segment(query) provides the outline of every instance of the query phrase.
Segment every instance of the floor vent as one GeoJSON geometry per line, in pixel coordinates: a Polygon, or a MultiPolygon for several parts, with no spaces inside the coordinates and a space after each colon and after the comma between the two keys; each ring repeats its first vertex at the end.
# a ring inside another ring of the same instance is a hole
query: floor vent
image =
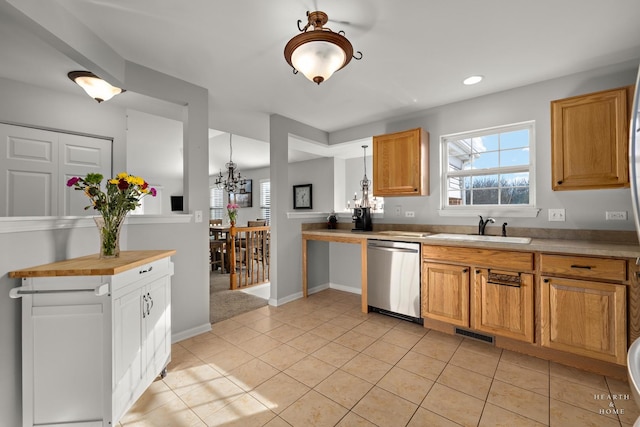
{"type": "Polygon", "coordinates": [[[492,336],[482,334],[470,331],[460,328],[456,327],[454,332],[458,335],[461,335],[470,338],[485,342],[492,344],[494,343],[494,337],[492,336]]]}

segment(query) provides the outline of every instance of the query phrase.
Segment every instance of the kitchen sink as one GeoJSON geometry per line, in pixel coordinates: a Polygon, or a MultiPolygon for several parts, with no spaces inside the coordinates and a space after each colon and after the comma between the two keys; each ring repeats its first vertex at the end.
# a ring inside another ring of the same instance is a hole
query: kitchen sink
{"type": "Polygon", "coordinates": [[[436,239],[454,241],[470,241],[493,242],[505,243],[528,244],[531,242],[531,238],[527,237],[508,237],[489,235],[458,234],[441,233],[437,234],[432,234],[424,237],[431,239],[436,239]]]}
{"type": "Polygon", "coordinates": [[[422,238],[430,235],[432,233],[424,232],[400,231],[395,231],[391,230],[393,231],[380,231],[379,234],[402,237],[409,237],[422,238]]]}

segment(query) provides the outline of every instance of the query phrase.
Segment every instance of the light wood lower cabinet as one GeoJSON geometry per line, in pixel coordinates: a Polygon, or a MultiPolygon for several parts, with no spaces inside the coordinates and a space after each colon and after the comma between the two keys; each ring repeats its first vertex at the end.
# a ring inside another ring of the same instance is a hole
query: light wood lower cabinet
{"type": "Polygon", "coordinates": [[[443,321],[462,327],[469,327],[469,267],[463,266],[423,262],[422,277],[422,311],[422,317],[443,321]]]}
{"type": "Polygon", "coordinates": [[[486,269],[475,269],[473,273],[471,305],[471,327],[477,330],[506,337],[529,342],[534,342],[534,326],[533,275],[528,273],[521,273],[506,271],[498,271],[486,269]]]}
{"type": "Polygon", "coordinates": [[[541,345],[547,347],[614,363],[624,365],[626,356],[626,285],[541,276],[541,345]]]}
{"type": "Polygon", "coordinates": [[[458,326],[531,343],[534,341],[533,254],[528,252],[503,251],[499,250],[425,245],[423,249],[422,304],[422,317],[444,322],[458,326]]]}

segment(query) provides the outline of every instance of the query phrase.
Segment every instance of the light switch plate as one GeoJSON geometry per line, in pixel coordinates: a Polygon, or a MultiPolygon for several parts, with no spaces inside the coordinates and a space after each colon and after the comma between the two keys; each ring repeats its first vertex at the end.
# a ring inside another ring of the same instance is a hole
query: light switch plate
{"type": "Polygon", "coordinates": [[[203,221],[203,211],[199,210],[196,210],[194,213],[195,219],[195,223],[202,223],[203,221]]]}
{"type": "Polygon", "coordinates": [[[548,220],[551,221],[565,221],[565,209],[549,209],[548,212],[548,220]]]}

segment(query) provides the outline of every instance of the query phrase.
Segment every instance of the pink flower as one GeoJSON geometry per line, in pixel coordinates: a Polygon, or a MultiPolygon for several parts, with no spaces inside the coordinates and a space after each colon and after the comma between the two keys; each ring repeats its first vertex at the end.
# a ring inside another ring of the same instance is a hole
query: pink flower
{"type": "Polygon", "coordinates": [[[73,186],[81,179],[78,177],[73,177],[68,180],[66,185],[69,187],[73,186]]]}
{"type": "Polygon", "coordinates": [[[150,193],[152,197],[156,197],[157,193],[156,189],[152,187],[150,190],[150,193]]]}

